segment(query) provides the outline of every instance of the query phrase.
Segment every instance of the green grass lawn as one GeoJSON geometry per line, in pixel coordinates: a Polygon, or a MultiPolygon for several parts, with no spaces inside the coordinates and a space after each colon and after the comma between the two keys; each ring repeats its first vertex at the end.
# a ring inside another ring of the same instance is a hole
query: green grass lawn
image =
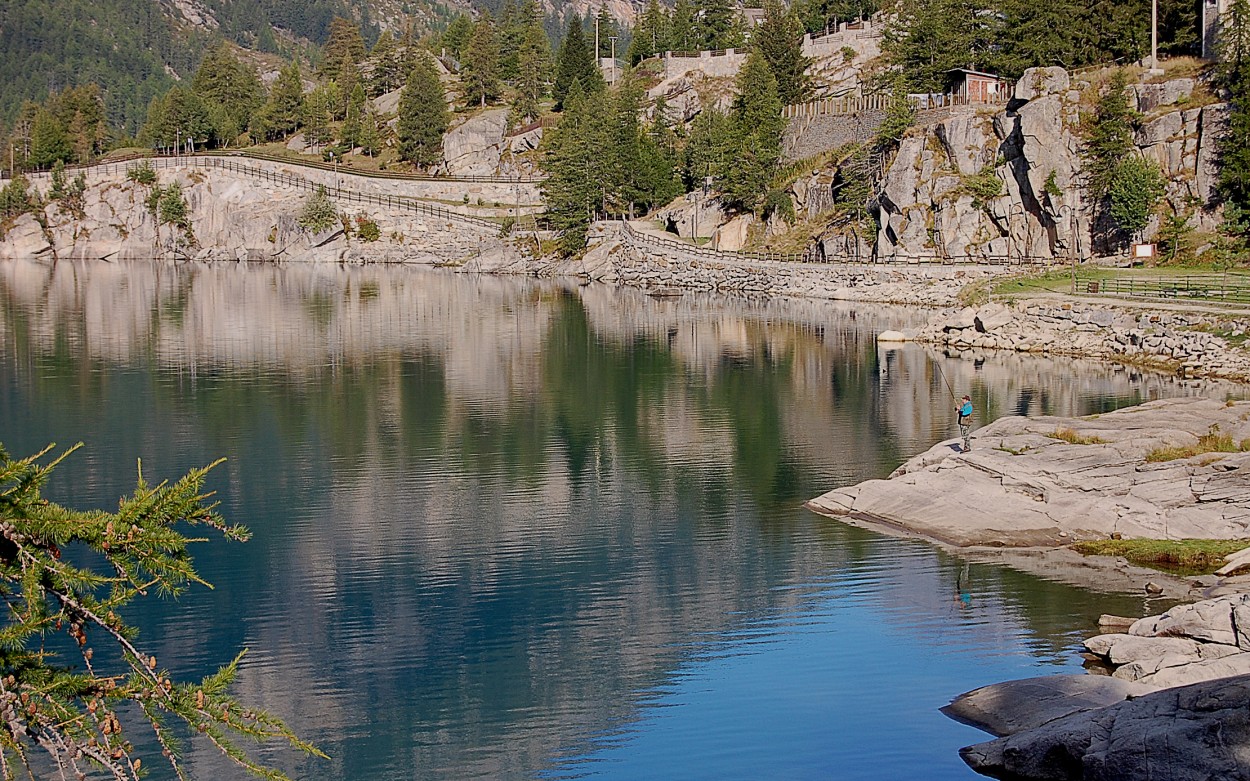
{"type": "Polygon", "coordinates": [[[1121,556],[1133,563],[1176,574],[1188,575],[1211,574],[1225,563],[1225,556],[1250,546],[1250,539],[1231,540],[1189,539],[1175,540],[1123,539],[1079,542],[1072,545],[1073,549],[1085,555],[1121,556]]]}

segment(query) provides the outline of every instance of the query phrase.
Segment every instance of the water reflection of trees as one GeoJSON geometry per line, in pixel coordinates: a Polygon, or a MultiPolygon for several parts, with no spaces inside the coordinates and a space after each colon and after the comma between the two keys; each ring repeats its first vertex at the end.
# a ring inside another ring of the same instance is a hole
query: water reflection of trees
{"type": "Polygon", "coordinates": [[[283,715],[343,742],[336,777],[372,777],[411,767],[495,776],[518,764],[537,769],[575,734],[622,724],[636,713],[638,692],[660,685],[695,637],[716,637],[759,616],[798,609],[809,596],[776,586],[866,578],[886,619],[925,633],[976,633],[995,643],[1025,633],[1048,660],[1069,643],[1075,613],[1098,614],[1098,599],[996,568],[976,568],[984,595],[968,617],[951,610],[960,566],[924,545],[897,542],[816,518],[796,508],[832,484],[882,475],[912,452],[947,433],[950,399],[933,361],[988,410],[1071,412],[1143,392],[1133,379],[1110,372],[1073,372],[1072,365],[1002,355],[976,363],[917,349],[879,351],[874,332],[916,316],[899,310],[808,302],[750,302],[696,296],[657,302],[632,291],[388,269],[346,270],[63,264],[0,265],[6,445],[82,436],[94,451],[84,486],[63,489],[104,500],[127,487],[138,454],[151,474],[169,474],[224,454],[231,458],[217,478],[231,516],[257,529],[252,545],[203,550],[204,572],[218,587],[144,622],[144,630],[194,671],[244,643],[259,649],[240,682],[283,715]],[[207,639],[178,631],[183,619],[210,622],[207,639]],[[361,730],[385,708],[388,729],[361,730]]]}

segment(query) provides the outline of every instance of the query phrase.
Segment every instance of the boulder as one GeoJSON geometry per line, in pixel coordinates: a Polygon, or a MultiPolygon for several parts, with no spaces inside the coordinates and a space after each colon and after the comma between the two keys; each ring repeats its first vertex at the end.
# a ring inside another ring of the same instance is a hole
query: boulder
{"type": "Polygon", "coordinates": [[[1075,713],[1107,707],[1133,696],[1139,696],[1153,691],[1152,687],[1104,676],[1080,674],[1059,674],[1012,681],[982,687],[959,696],[941,710],[945,715],[998,736],[1013,735],[1075,713]]]}
{"type": "Polygon", "coordinates": [[[1147,617],[1135,622],[1128,634],[1145,637],[1185,637],[1206,642],[1237,645],[1238,639],[1233,616],[1234,606],[1250,606],[1250,593],[1236,596],[1222,597],[1176,607],[1160,615],[1147,617]]]}
{"type": "Polygon", "coordinates": [[[755,218],[749,214],[743,214],[716,228],[712,236],[712,244],[717,250],[735,252],[741,250],[747,243],[750,229],[755,223],[755,218]]]}
{"type": "Polygon", "coordinates": [[[958,330],[962,330],[975,327],[976,321],[977,310],[970,307],[965,307],[956,314],[947,319],[943,325],[944,330],[949,331],[958,330]]]}
{"type": "Polygon", "coordinates": [[[1012,310],[1000,304],[989,304],[977,310],[974,319],[975,328],[979,331],[985,333],[992,332],[1009,324],[1014,321],[1014,314],[1012,310]]]}
{"type": "Polygon", "coordinates": [[[877,339],[878,342],[886,342],[890,343],[903,342],[908,341],[907,337],[903,332],[895,330],[886,330],[878,334],[877,339]]]}
{"type": "Polygon", "coordinates": [[[1172,637],[1145,637],[1122,634],[1106,634],[1087,639],[1084,644],[1088,651],[1105,659],[1113,664],[1122,665],[1145,659],[1156,659],[1168,656],[1190,657],[1195,661],[1199,659],[1199,643],[1193,639],[1172,637]]]}
{"type": "Polygon", "coordinates": [[[1026,69],[1015,85],[1014,97],[1018,100],[1027,101],[1048,95],[1063,95],[1069,90],[1071,83],[1070,77],[1067,71],[1061,67],[1040,67],[1026,69]]]}
{"type": "Polygon", "coordinates": [[[1242,652],[1180,665],[1173,665],[1161,668],[1156,672],[1138,679],[1139,683],[1151,685],[1161,689],[1188,685],[1199,682],[1250,674],[1250,653],[1242,652]]]}
{"type": "Polygon", "coordinates": [[[25,214],[18,217],[13,224],[3,235],[3,241],[0,241],[0,258],[10,259],[34,257],[52,251],[53,247],[39,223],[33,215],[25,214]]]}
{"type": "Polygon", "coordinates": [[[1079,712],[1019,733],[962,749],[961,756],[973,769],[982,774],[1021,781],[1071,779],[1085,781],[1179,781],[1205,779],[1250,780],[1250,697],[1250,674],[1148,693],[1101,709],[1079,712]]]}
{"type": "Polygon", "coordinates": [[[1138,112],[1147,113],[1161,107],[1174,105],[1191,97],[1197,83],[1194,78],[1181,78],[1153,84],[1143,84],[1133,85],[1129,88],[1136,97],[1138,112]]]}
{"type": "Polygon", "coordinates": [[[477,114],[448,132],[444,138],[444,154],[447,172],[452,175],[471,176],[491,176],[497,172],[507,126],[508,109],[493,109],[477,114]]]}

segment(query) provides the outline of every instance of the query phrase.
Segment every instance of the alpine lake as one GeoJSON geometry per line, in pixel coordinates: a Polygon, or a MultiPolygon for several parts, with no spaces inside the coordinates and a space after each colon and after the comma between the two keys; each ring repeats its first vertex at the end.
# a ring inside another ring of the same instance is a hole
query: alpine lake
{"type": "MultiPolygon", "coordinates": [[[[832,487],[885,476],[908,457],[956,434],[952,392],[973,394],[978,424],[1009,414],[1090,414],[1165,396],[1231,391],[1109,365],[1002,353],[948,356],[918,345],[878,347],[876,332],[923,323],[924,311],[816,301],[755,301],[700,295],[652,298],[637,290],[401,267],[329,267],[8,261],[0,265],[0,442],[15,456],[85,442],[56,473],[47,495],[77,508],[110,508],[135,486],[137,458],[150,483],[226,458],[209,476],[225,517],[255,534],[245,545],[215,539],[193,546],[200,573],[215,589],[195,588],[177,601],[145,600],[127,617],[141,628],[140,642],[185,681],[208,674],[247,648],[234,691],[245,703],[273,711],[332,757],[321,761],[266,748],[260,755],[300,780],[395,781],[418,779],[969,779],[957,748],[988,738],[938,712],[956,694],[995,681],[1082,669],[1076,649],[1102,612],[1136,616],[1152,612],[1145,596],[1098,594],[994,565],[966,563],[924,542],[883,536],[816,516],[801,504],[832,487]]],[[[246,778],[210,747],[191,741],[186,766],[197,779],[246,778]]]]}

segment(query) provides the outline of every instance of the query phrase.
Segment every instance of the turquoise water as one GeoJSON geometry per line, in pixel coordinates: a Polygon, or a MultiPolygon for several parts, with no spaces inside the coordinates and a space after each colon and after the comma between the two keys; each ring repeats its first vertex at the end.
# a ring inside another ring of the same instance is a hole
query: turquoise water
{"type": "MultiPolygon", "coordinates": [[[[216,586],[133,614],[145,644],[184,677],[203,675],[248,647],[236,693],[276,713],[333,757],[329,761],[265,754],[298,778],[389,781],[401,779],[969,779],[956,749],[985,737],[936,710],[965,689],[1004,679],[1080,668],[1073,650],[1100,613],[1143,614],[1142,598],[1099,596],[990,565],[966,565],[923,543],[884,537],[818,517],[800,505],[833,486],[885,475],[907,456],[955,433],[948,384],[975,397],[980,421],[1011,413],[1084,414],[1164,395],[1227,392],[1094,365],[1014,356],[946,357],[923,349],[879,350],[873,334],[923,317],[905,310],[808,302],[755,302],[700,296],[658,300],[608,287],[388,268],[324,269],[0,262],[0,440],[14,453],[84,440],[49,492],[75,507],[110,506],[133,485],[137,458],[150,480],[226,457],[210,478],[228,518],[254,530],[249,544],[207,543],[195,551],[202,574],[216,586]]],[[[206,779],[245,777],[199,745],[188,765],[206,779]]]]}

